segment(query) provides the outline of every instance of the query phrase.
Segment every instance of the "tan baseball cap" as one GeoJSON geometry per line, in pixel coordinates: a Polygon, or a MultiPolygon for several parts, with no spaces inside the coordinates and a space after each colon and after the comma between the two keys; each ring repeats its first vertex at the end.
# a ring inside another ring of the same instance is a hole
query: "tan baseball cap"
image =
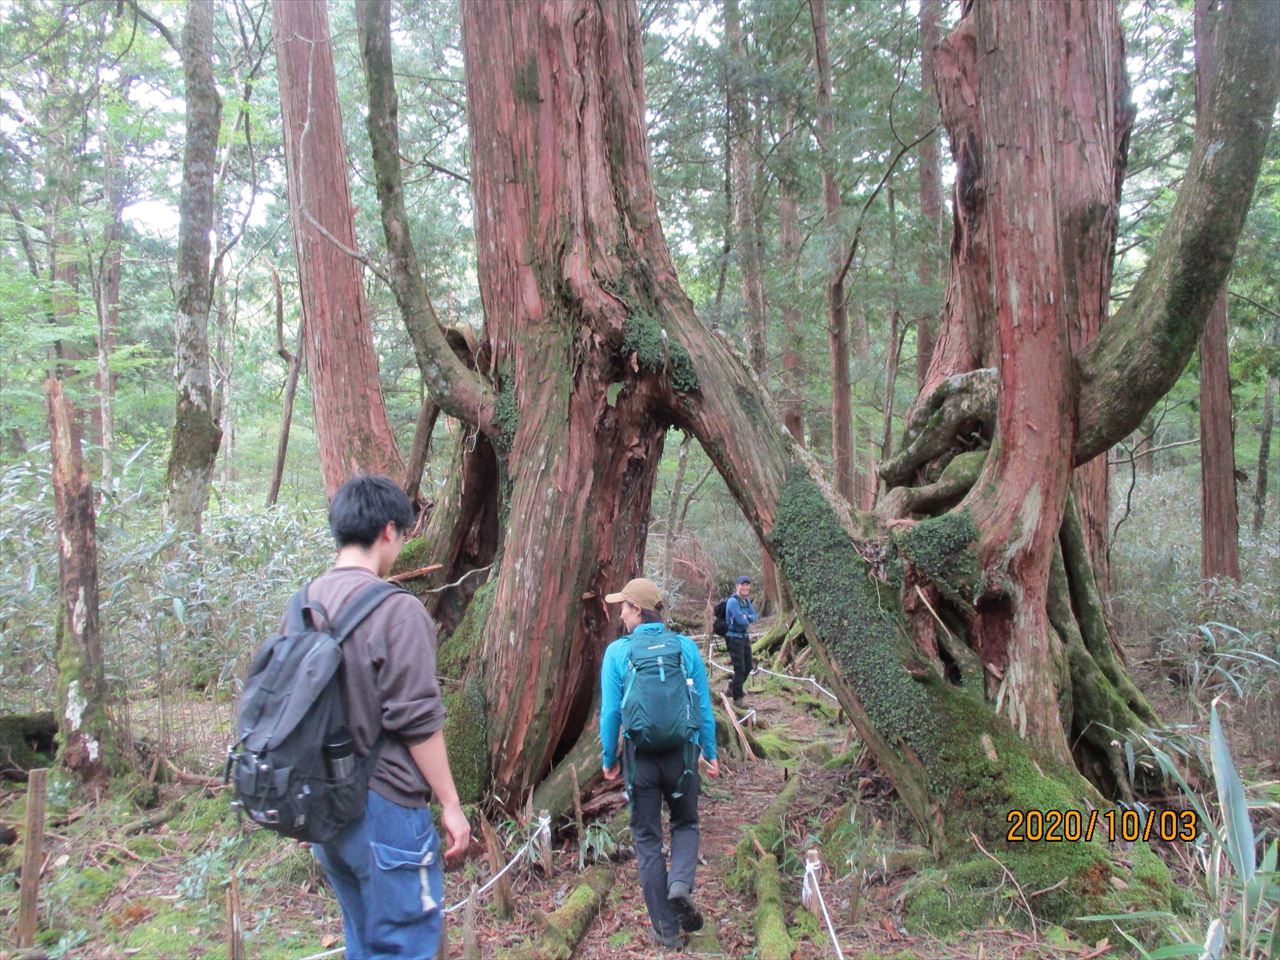
{"type": "Polygon", "coordinates": [[[606,595],[605,600],[609,603],[615,603],[627,601],[645,610],[655,612],[663,605],[659,589],[652,581],[642,578],[630,580],[619,592],[606,595]]]}

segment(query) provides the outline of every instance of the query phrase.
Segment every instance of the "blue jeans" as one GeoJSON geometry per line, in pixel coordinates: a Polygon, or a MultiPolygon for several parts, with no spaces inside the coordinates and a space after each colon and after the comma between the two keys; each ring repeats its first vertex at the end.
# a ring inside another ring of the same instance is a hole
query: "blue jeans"
{"type": "Polygon", "coordinates": [[[369,790],[365,813],[327,843],[314,845],[312,849],[339,901],[343,922],[346,960],[369,960],[384,957],[435,959],[441,933],[444,884],[439,845],[429,808],[402,807],[369,790]]]}

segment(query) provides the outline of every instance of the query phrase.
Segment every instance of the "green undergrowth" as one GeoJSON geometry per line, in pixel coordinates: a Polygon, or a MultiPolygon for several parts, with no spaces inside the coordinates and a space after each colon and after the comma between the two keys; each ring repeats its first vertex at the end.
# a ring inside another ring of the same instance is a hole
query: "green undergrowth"
{"type": "MultiPolygon", "coordinates": [[[[310,851],[270,833],[240,824],[225,792],[212,793],[199,788],[183,794],[168,785],[157,798],[155,789],[118,779],[97,805],[62,789],[61,777],[53,779],[45,829],[46,867],[40,893],[39,946],[54,955],[72,957],[131,956],[146,960],[225,954],[226,890],[233,872],[239,879],[246,944],[250,956],[298,956],[319,951],[321,935],[314,910],[289,911],[287,901],[303,898],[306,890],[321,903],[318,868],[310,851]]],[[[0,794],[0,822],[23,824],[26,792],[16,788],[0,794]]],[[[19,892],[13,883],[0,882],[0,924],[10,929],[16,924],[19,892]]],[[[338,925],[336,905],[326,901],[323,911],[335,933],[338,925]]],[[[21,843],[10,848],[21,858],[21,843]]]]}

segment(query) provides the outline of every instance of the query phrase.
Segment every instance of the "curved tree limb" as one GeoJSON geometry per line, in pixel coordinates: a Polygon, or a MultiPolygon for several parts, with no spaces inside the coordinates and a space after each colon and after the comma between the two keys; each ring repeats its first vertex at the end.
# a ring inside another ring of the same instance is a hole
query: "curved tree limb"
{"type": "Polygon", "coordinates": [[[450,347],[428,295],[412,238],[403,194],[397,114],[398,108],[392,65],[389,0],[361,0],[357,4],[357,24],[369,98],[367,125],[371,144],[384,233],[391,262],[390,281],[413,344],[419,368],[431,397],[445,413],[479,428],[487,436],[494,436],[495,395],[481,375],[467,368],[450,347]]]}
{"type": "Polygon", "coordinates": [[[1197,131],[1196,144],[1170,220],[1130,296],[1096,338],[1077,355],[1079,429],[1074,447],[1074,463],[1079,465],[1102,453],[1136,428],[1155,402],[1172,388],[1195,349],[1212,304],[1229,270],[1265,149],[1280,86],[1280,71],[1275,70],[1274,53],[1280,42],[1280,21],[1267,5],[1240,0],[1225,6],[1215,45],[1218,57],[1213,79],[1208,123],[1197,131]]]}

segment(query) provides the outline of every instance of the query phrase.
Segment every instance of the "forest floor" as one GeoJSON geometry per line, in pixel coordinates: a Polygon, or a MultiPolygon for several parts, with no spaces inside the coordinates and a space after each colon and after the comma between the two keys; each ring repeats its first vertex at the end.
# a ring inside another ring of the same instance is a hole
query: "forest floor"
{"type": "MultiPolygon", "coordinates": [[[[702,845],[695,897],[708,922],[685,948],[689,955],[753,960],[756,956],[754,878],[734,871],[734,850],[793,778],[803,781],[782,818],[784,851],[779,858],[786,925],[794,943],[793,960],[838,956],[832,933],[800,903],[805,849],[819,847],[824,863],[820,884],[836,942],[846,958],[1092,958],[1110,954],[1111,944],[1087,944],[1041,929],[1036,937],[1022,930],[1013,909],[1006,928],[972,931],[945,941],[906,931],[899,912],[903,887],[912,880],[911,853],[921,854],[886,781],[856,749],[834,706],[808,685],[757,675],[749,682],[750,732],[766,757],[752,762],[735,743],[722,751],[722,777],[704,779],[700,808],[702,845]]],[[[169,783],[105,797],[99,803],[69,804],[70,791],[56,779],[51,794],[41,893],[40,954],[51,958],[188,958],[224,956],[228,953],[227,891],[234,872],[241,900],[241,922],[249,958],[300,958],[337,952],[343,935],[336,907],[308,850],[237,822],[223,791],[209,784],[169,783]]],[[[551,877],[523,862],[512,872],[516,916],[500,919],[490,896],[481,903],[475,926],[477,955],[493,959],[520,952],[538,958],[546,918],[570,897],[582,876],[572,822],[558,832],[551,877]]],[[[626,837],[610,857],[590,843],[614,878],[606,898],[571,955],[579,960],[662,956],[648,936],[648,921],[626,837]]],[[[17,846],[0,847],[0,917],[5,945],[0,960],[19,956],[9,939],[17,923],[17,846]]],[[[489,873],[477,844],[467,865],[446,875],[447,901],[452,904],[489,873]]],[[[0,789],[0,826],[22,827],[26,794],[15,784],[0,789]]],[[[510,821],[496,825],[508,852],[517,850],[531,827],[510,821]]],[[[464,957],[461,910],[448,918],[449,957],[464,957]]],[[[618,787],[588,796],[589,806],[609,812],[624,803],[618,787]]],[[[717,700],[725,674],[712,671],[717,700]]]]}

